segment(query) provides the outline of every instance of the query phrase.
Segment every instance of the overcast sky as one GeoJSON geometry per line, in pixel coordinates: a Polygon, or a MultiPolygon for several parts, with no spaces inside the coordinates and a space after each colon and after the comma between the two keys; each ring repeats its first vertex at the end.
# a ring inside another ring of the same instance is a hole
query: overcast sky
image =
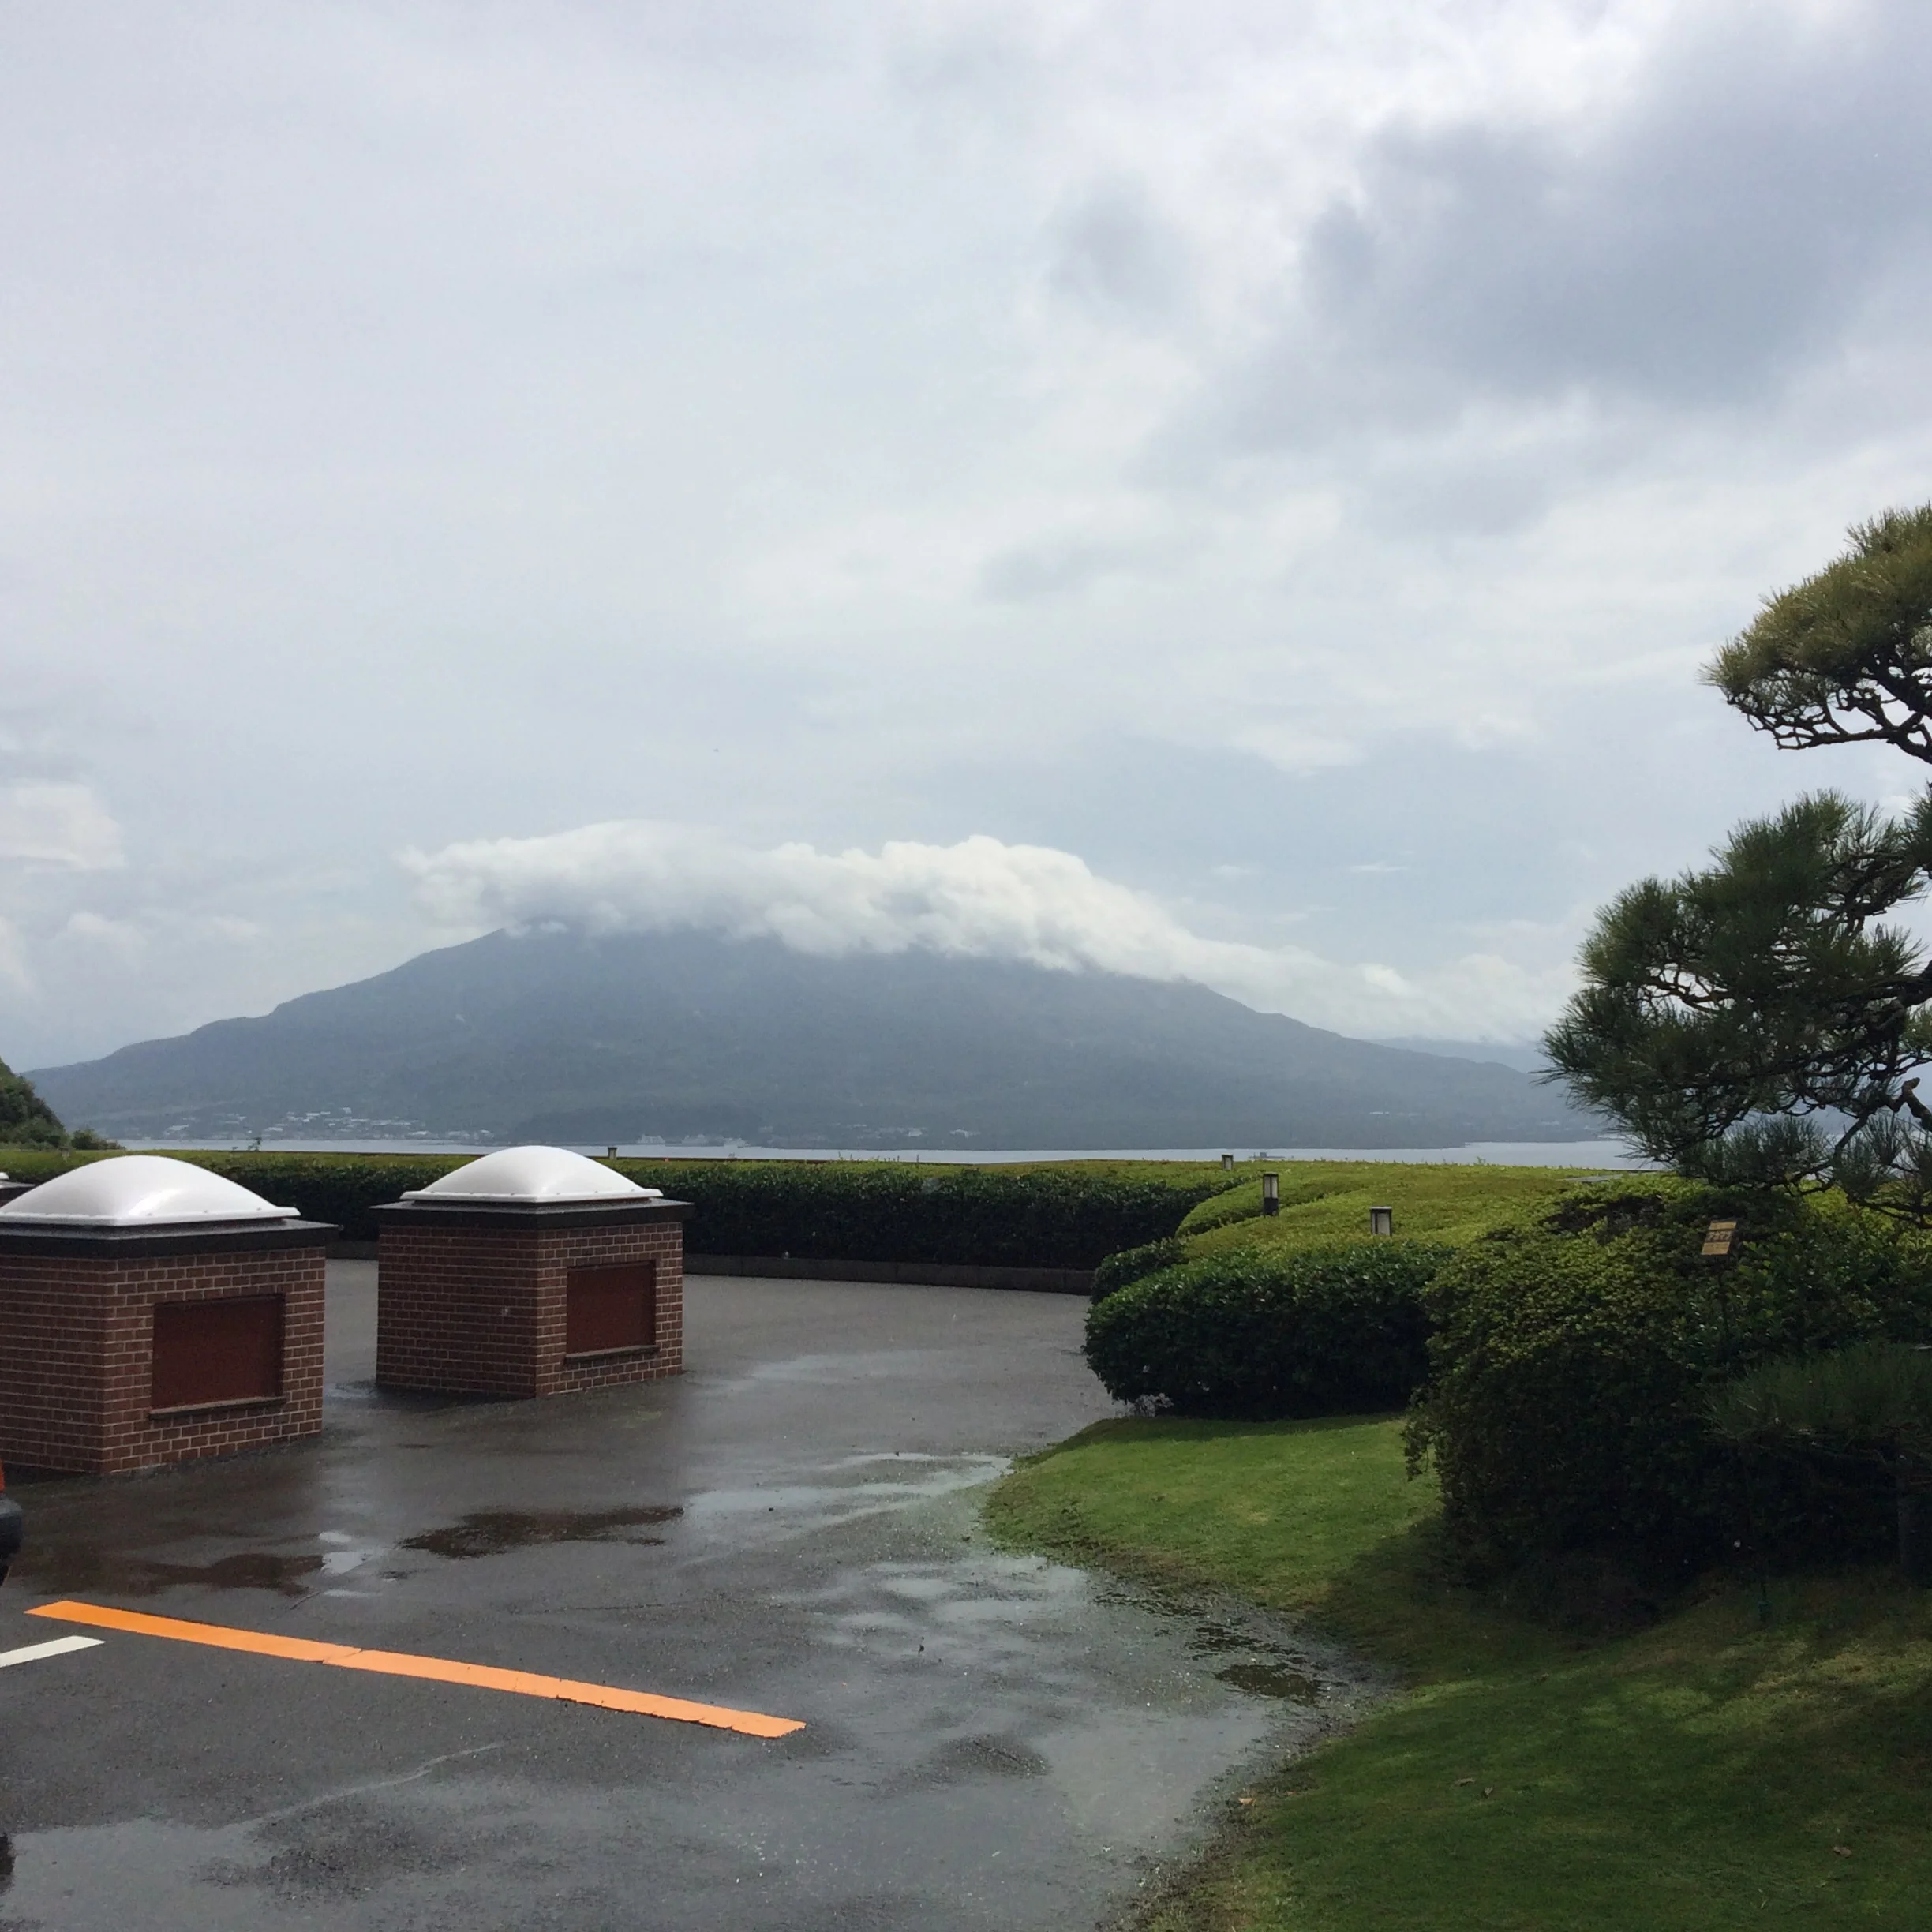
{"type": "Polygon", "coordinates": [[[1771,590],[1826,561],[1852,519],[1932,496],[1932,11],[1920,0],[759,0],[0,4],[0,1056],[51,1065],[361,975],[509,919],[708,924],[814,948],[927,945],[1202,978],[1252,1002],[1357,1033],[1523,1039],[1552,1017],[1592,910],[1634,876],[1692,863],[1740,816],[1826,782],[1881,800],[1919,782],[1882,753],[1777,754],[1696,681],[1698,666],[1771,590]]]}

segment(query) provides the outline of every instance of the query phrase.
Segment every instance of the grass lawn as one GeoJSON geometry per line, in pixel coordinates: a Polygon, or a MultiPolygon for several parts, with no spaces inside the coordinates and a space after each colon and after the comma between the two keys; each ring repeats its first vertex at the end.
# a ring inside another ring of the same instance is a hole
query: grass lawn
{"type": "Polygon", "coordinates": [[[1258,1178],[1200,1205],[1181,1224],[1196,1255],[1257,1244],[1305,1246],[1368,1237],[1368,1208],[1377,1204],[1393,1207],[1396,1234],[1459,1243],[1473,1239],[1497,1224],[1545,1213],[1586,1170],[1456,1163],[1297,1162],[1273,1163],[1280,1176],[1282,1208],[1279,1215],[1260,1219],[1258,1178]],[[1245,1211],[1254,1217],[1229,1222],[1226,1217],[1245,1211]]]}
{"type": "Polygon", "coordinates": [[[1215,1586],[1306,1616],[1403,1676],[1410,1688],[1351,1733],[1292,1765],[1232,1817],[1219,1847],[1151,1923],[1165,1932],[1290,1927],[1318,1932],[1671,1932],[1793,1923],[1921,1931],[1932,1925],[1932,1596],[1876,1573],[1773,1586],[1773,1622],[1760,1625],[1751,1589],[1718,1586],[1639,1634],[1596,1642],[1566,1635],[1447,1582],[1436,1561],[1432,1485],[1405,1481],[1395,1421],[1350,1420],[1260,1425],[1164,1421],[1103,1423],[1022,1467],[994,1492],[987,1514],[1008,1542],[1159,1581],[1215,1586]]]}

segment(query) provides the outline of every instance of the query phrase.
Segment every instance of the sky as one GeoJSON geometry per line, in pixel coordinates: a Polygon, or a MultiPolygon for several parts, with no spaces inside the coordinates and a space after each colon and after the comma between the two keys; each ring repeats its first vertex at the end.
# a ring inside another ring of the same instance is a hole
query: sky
{"type": "Polygon", "coordinates": [[[1854,519],[1932,496],[1931,11],[1917,0],[713,0],[0,4],[0,1057],[52,1065],[367,975],[507,922],[762,933],[817,953],[913,945],[1201,979],[1256,1005],[1362,1035],[1525,1040],[1555,1017],[1594,909],[1635,877],[1694,865],[1738,819],[1824,784],[1896,804],[1921,779],[1896,753],[1778,753],[1699,682],[1699,668],[1769,593],[1825,564],[1854,519]]]}

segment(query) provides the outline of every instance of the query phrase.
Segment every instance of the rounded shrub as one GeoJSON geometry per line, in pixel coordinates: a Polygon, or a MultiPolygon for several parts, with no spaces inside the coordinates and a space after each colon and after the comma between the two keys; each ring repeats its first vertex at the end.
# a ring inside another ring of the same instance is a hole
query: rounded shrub
{"type": "Polygon", "coordinates": [[[1234,1250],[1152,1272],[1095,1302],[1087,1322],[1086,1359],[1110,1393],[1121,1400],[1164,1398],[1179,1413],[1282,1417],[1387,1410],[1405,1404],[1427,1371],[1423,1289],[1451,1251],[1432,1244],[1379,1240],[1297,1251],[1256,1248],[1234,1250]]]}
{"type": "Polygon", "coordinates": [[[1187,1242],[1178,1235],[1118,1252],[1103,1259],[1095,1270],[1091,1297],[1096,1302],[1133,1282],[1181,1263],[1187,1257],[1187,1242]]]}
{"type": "MultiPolygon", "coordinates": [[[[1829,1200],[1654,1181],[1581,1191],[1541,1226],[1502,1231],[1462,1250],[1429,1283],[1431,1382],[1409,1425],[1411,1460],[1433,1456],[1451,1532],[1470,1556],[1503,1563],[1586,1548],[1616,1548],[1653,1567],[1683,1568],[1717,1556],[1754,1514],[1739,1458],[1713,1431],[1709,1406],[1715,1387],[1762,1361],[1871,1339],[1932,1341],[1932,1274],[1924,1241],[1829,1200]],[[1711,1220],[1737,1219],[1741,1245],[1733,1258],[1712,1260],[1699,1252],[1711,1220]]],[[[1817,1490],[1789,1484],[1758,1497],[1751,1533],[1762,1549],[1822,1551],[1863,1536],[1855,1508],[1840,1522],[1817,1490]]]]}

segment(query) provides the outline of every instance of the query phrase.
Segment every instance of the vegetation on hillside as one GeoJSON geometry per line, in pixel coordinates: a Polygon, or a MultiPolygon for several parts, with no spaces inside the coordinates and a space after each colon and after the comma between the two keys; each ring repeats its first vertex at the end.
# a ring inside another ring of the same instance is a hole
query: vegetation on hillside
{"type": "Polygon", "coordinates": [[[110,1148],[114,1144],[84,1129],[71,1135],[31,1082],[0,1060],[0,1147],[46,1150],[69,1148],[96,1149],[110,1148]]]}
{"type": "Polygon", "coordinates": [[[0,1144],[56,1147],[66,1144],[66,1135],[62,1122],[38,1094],[32,1083],[0,1061],[0,1144]]]}

